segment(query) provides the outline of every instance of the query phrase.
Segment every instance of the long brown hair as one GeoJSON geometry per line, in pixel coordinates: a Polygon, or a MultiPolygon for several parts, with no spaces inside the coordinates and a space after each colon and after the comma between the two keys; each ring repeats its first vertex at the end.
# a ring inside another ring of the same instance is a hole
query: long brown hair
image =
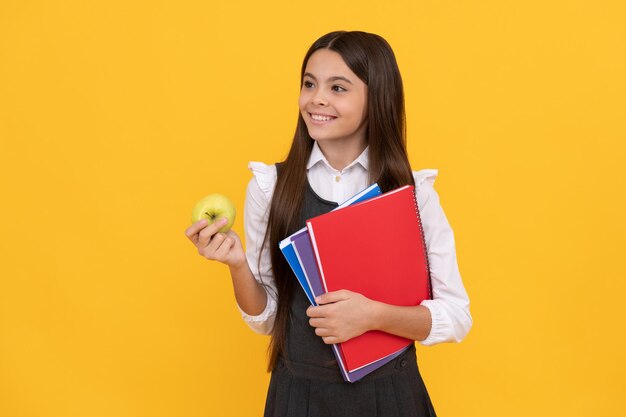
{"type": "MultiPolygon", "coordinates": [[[[357,31],[338,31],[326,34],[317,40],[309,49],[302,64],[300,82],[302,88],[303,76],[310,56],[317,50],[325,48],[339,53],[349,68],[367,85],[368,105],[368,122],[366,140],[369,147],[369,183],[377,182],[384,192],[414,182],[406,150],[406,134],[403,84],[394,54],[388,42],[378,35],[357,31]]],[[[279,356],[284,353],[289,315],[290,295],[296,281],[288,265],[279,250],[280,241],[303,226],[300,217],[302,209],[307,178],[306,166],[314,144],[303,119],[299,113],[294,139],[287,157],[281,165],[281,170],[276,183],[270,209],[267,229],[261,248],[269,241],[272,269],[277,289],[278,307],[268,349],[268,371],[273,370],[279,356]]]]}

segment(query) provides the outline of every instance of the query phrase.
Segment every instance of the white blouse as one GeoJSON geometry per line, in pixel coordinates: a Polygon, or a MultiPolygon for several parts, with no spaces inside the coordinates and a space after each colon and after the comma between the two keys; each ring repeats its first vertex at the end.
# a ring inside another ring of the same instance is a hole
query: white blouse
{"type": "MultiPolygon", "coordinates": [[[[468,296],[462,282],[457,262],[453,232],[441,207],[438,195],[433,186],[438,171],[431,168],[413,172],[416,185],[416,192],[425,238],[431,274],[433,300],[424,300],[421,304],[430,310],[432,318],[432,326],[429,336],[419,343],[428,346],[446,342],[460,342],[468,333],[472,325],[468,296]]],[[[247,260],[256,280],[266,284],[267,302],[265,309],[261,314],[254,316],[248,315],[240,308],[243,319],[256,333],[269,334],[272,329],[277,309],[276,288],[271,270],[271,264],[268,243],[264,249],[259,265],[259,253],[267,225],[270,204],[277,176],[275,165],[269,165],[259,162],[250,162],[248,166],[255,176],[248,183],[244,211],[244,221],[247,260]]],[[[324,199],[341,203],[368,186],[368,147],[362,154],[340,172],[330,165],[315,142],[307,167],[307,175],[310,185],[317,194],[324,199]]]]}

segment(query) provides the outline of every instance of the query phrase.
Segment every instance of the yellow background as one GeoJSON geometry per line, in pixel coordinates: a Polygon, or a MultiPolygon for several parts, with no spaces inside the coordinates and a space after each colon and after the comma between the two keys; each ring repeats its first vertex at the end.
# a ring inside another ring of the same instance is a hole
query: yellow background
{"type": "Polygon", "coordinates": [[[243,235],[243,204],[251,159],[271,163],[284,158],[296,125],[299,65],[308,47],[318,36],[335,29],[364,30],[384,35],[397,53],[406,88],[410,159],[415,169],[439,168],[436,188],[455,233],[461,271],[471,299],[474,327],[462,345],[417,346],[420,366],[439,416],[613,416],[623,413],[625,405],[625,244],[626,8],[621,1],[334,1],[330,2],[182,1],[0,1],[0,415],[4,417],[255,416],[262,412],[269,375],[264,372],[267,338],[252,333],[238,315],[226,267],[201,259],[184,235],[194,203],[210,191],[230,195],[240,211],[234,229],[243,235]]]}

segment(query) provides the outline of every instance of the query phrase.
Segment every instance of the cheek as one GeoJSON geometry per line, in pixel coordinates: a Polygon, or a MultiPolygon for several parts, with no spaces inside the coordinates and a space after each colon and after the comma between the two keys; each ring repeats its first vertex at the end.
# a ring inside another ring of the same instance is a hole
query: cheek
{"type": "Polygon", "coordinates": [[[368,115],[368,111],[367,104],[363,109],[363,111],[361,117],[361,118],[363,122],[367,122],[368,115]]]}
{"type": "Polygon", "coordinates": [[[364,123],[367,120],[368,112],[367,104],[362,102],[359,105],[358,109],[354,114],[355,119],[358,119],[360,124],[364,123]]]}
{"type": "Polygon", "coordinates": [[[337,110],[343,117],[345,121],[355,124],[360,124],[364,116],[363,109],[361,106],[361,103],[352,101],[350,102],[342,103],[341,106],[337,106],[337,110]]]}
{"type": "Polygon", "coordinates": [[[298,102],[300,110],[303,111],[309,101],[307,94],[303,92],[301,92],[299,98],[299,102],[298,102]]]}

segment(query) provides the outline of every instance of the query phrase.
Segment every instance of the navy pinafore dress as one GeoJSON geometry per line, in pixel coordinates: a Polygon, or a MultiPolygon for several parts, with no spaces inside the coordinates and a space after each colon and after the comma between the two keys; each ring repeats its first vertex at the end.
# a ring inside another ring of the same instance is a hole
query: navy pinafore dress
{"type": "MultiPolygon", "coordinates": [[[[344,381],[330,345],[326,345],[310,325],[306,311],[310,304],[301,287],[293,286],[287,332],[286,351],[279,359],[272,373],[267,395],[264,417],[437,417],[418,369],[414,345],[400,356],[357,382],[351,383],[344,381]]],[[[300,218],[301,227],[304,227],[307,219],[326,213],[337,207],[337,203],[324,200],[315,193],[307,181],[304,205],[300,218]]],[[[278,175],[280,175],[280,164],[276,164],[278,175]]]]}

